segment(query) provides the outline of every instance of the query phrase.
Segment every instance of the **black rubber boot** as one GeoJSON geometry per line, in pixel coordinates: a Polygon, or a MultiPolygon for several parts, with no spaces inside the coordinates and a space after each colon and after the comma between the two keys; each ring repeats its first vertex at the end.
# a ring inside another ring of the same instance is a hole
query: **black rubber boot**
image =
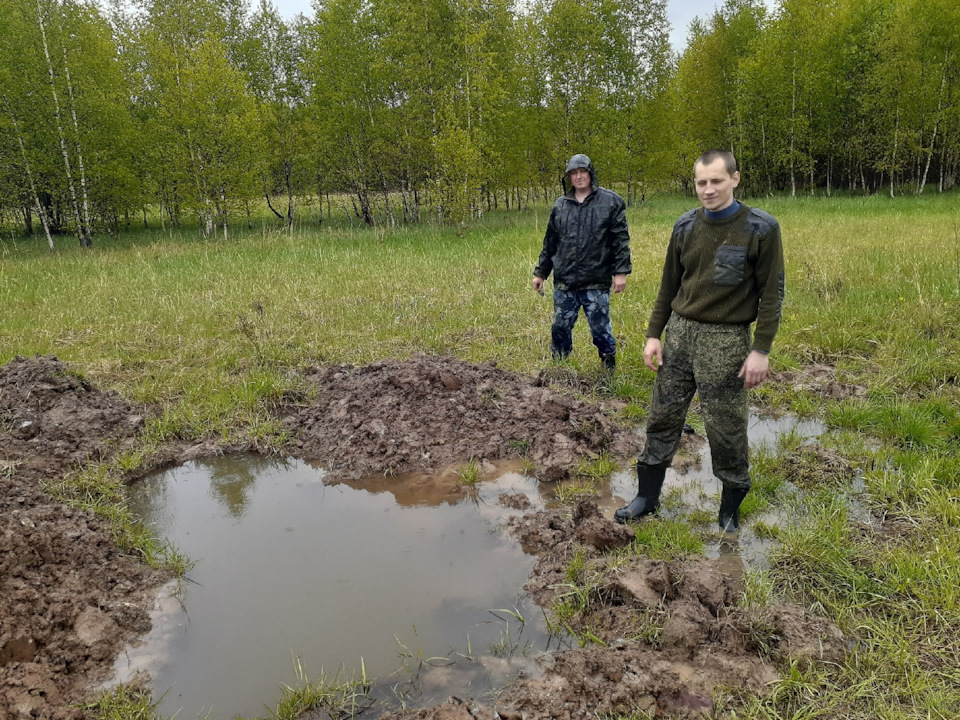
{"type": "Polygon", "coordinates": [[[666,471],[666,466],[650,466],[637,462],[638,486],[638,496],[626,506],[619,509],[615,512],[615,519],[618,523],[623,524],[640,519],[644,516],[656,513],[660,506],[659,499],[666,471]]]}
{"type": "Polygon", "coordinates": [[[607,373],[612,374],[615,372],[616,366],[616,355],[614,354],[600,356],[601,361],[604,369],[607,373]]]}
{"type": "Polygon", "coordinates": [[[739,510],[740,506],[749,491],[744,489],[730,489],[724,486],[722,490],[721,501],[718,517],[719,526],[722,532],[727,533],[737,533],[740,525],[739,510]]]}

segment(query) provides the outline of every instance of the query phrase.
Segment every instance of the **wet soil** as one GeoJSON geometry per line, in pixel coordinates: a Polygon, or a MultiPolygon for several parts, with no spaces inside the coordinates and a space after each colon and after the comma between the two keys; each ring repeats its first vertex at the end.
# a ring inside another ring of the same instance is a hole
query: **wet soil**
{"type": "Polygon", "coordinates": [[[837,399],[844,399],[854,397],[860,398],[867,396],[868,388],[862,385],[843,382],[837,379],[838,373],[836,366],[826,364],[814,364],[801,369],[772,373],[771,382],[791,387],[795,391],[805,392],[822,397],[837,399]]]}
{"type": "MultiPolygon", "coordinates": [[[[617,549],[631,543],[633,532],[609,521],[589,502],[570,512],[524,510],[511,527],[526,551],[539,557],[526,589],[540,604],[549,604],[567,582],[567,563],[575,553],[585,553],[590,592],[582,611],[569,621],[576,632],[588,630],[607,646],[568,650],[545,659],[543,677],[519,680],[495,698],[458,699],[410,714],[426,717],[444,717],[559,718],[637,711],[681,717],[713,715],[712,691],[720,686],[762,694],[779,675],[778,666],[787,659],[833,663],[843,658],[843,640],[837,628],[793,605],[756,610],[737,606],[738,585],[711,560],[661,562],[642,557],[611,563],[617,549]]],[[[165,577],[120,552],[104,521],[56,501],[47,486],[80,467],[136,445],[147,411],[90,385],[54,357],[18,358],[0,368],[0,677],[0,718],[85,718],[75,704],[111,673],[114,658],[126,644],[149,630],[148,608],[165,577]]],[[[303,374],[308,391],[278,411],[293,438],[288,454],[319,462],[333,481],[434,470],[446,465],[521,455],[542,481],[568,477],[579,461],[603,454],[625,462],[640,448],[641,436],[616,422],[617,401],[590,403],[546,374],[536,379],[504,371],[491,364],[472,365],[449,358],[418,356],[404,362],[389,360],[364,367],[337,366],[311,369],[303,374]]],[[[213,441],[162,449],[151,462],[207,456],[222,450],[213,441]]],[[[523,504],[507,495],[500,500],[510,507],[523,504]]]]}
{"type": "Polygon", "coordinates": [[[284,409],[286,426],[296,433],[295,454],[307,459],[324,458],[330,479],[354,479],[370,475],[427,472],[470,459],[493,460],[516,454],[528,458],[538,479],[557,480],[568,477],[577,463],[605,452],[614,457],[628,457],[638,451],[642,441],[635,431],[618,425],[611,415],[622,406],[617,400],[592,405],[549,385],[549,373],[533,378],[499,369],[495,363],[471,364],[447,357],[419,355],[405,361],[387,360],[362,367],[340,366],[312,368],[305,373],[316,393],[316,398],[284,409]]]}
{"type": "Polygon", "coordinates": [[[495,708],[501,718],[541,717],[580,718],[641,712],[678,718],[714,716],[713,694],[717,689],[732,688],[743,694],[764,694],[779,677],[782,663],[841,663],[846,653],[844,637],[835,625],[796,606],[784,604],[766,608],[739,607],[740,581],[723,571],[718,561],[698,558],[667,562],[640,555],[612,562],[611,550],[631,544],[633,533],[603,517],[594,503],[584,500],[568,519],[558,512],[544,511],[515,518],[511,525],[524,547],[540,556],[526,588],[539,605],[548,607],[571,590],[570,561],[579,552],[577,585],[588,589],[581,608],[568,622],[577,636],[591,635],[604,646],[559,653],[547,661],[543,679],[521,680],[498,696],[495,708]]]}
{"type": "Polygon", "coordinates": [[[144,412],[114,394],[98,391],[54,357],[18,358],[0,367],[0,612],[0,718],[40,717],[55,720],[84,717],[82,711],[70,706],[88,695],[90,684],[108,677],[114,657],[124,644],[150,629],[147,607],[163,577],[120,551],[106,524],[91,512],[74,509],[56,501],[44,487],[85,464],[101,460],[135,443],[144,421],[144,412]]]}

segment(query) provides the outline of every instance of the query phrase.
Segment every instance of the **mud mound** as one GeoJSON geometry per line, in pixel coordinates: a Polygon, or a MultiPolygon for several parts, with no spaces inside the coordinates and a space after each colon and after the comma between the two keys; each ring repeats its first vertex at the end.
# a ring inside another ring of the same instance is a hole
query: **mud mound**
{"type": "Polygon", "coordinates": [[[713,691],[729,687],[748,693],[764,693],[768,685],[779,678],[778,666],[786,661],[841,662],[845,654],[844,639],[837,626],[794,605],[779,605],[768,608],[738,608],[739,584],[720,570],[716,561],[699,558],[669,562],[634,556],[611,563],[609,554],[601,552],[605,547],[622,547],[633,539],[620,539],[616,524],[604,518],[592,503],[581,503],[570,520],[550,511],[512,519],[511,528],[525,546],[541,553],[527,589],[543,607],[572,593],[574,586],[569,575],[574,553],[587,554],[576,563],[583,608],[567,621],[581,636],[589,632],[609,646],[567,651],[546,662],[544,679],[523,679],[497,697],[496,708],[501,718],[570,718],[639,713],[683,718],[713,716],[713,691]]]}
{"type": "Polygon", "coordinates": [[[772,382],[791,386],[797,392],[807,392],[820,397],[836,399],[844,399],[852,397],[865,397],[869,388],[865,386],[837,381],[837,370],[835,366],[824,364],[814,364],[798,370],[776,372],[771,375],[772,382]]]}
{"type": "Polygon", "coordinates": [[[0,464],[0,472],[13,473],[23,478],[57,478],[69,468],[93,460],[100,460],[126,446],[136,437],[144,423],[143,414],[114,394],[97,391],[54,356],[38,356],[31,358],[18,357],[0,368],[0,464]]]}
{"type": "Polygon", "coordinates": [[[335,479],[355,479],[366,475],[427,472],[472,458],[494,459],[520,453],[533,463],[536,476],[553,481],[568,476],[578,461],[606,451],[613,457],[625,458],[638,451],[642,441],[636,432],[622,428],[608,416],[613,406],[590,405],[560,393],[536,379],[498,369],[494,363],[472,365],[452,358],[418,355],[406,361],[388,360],[362,367],[336,366],[308,371],[308,379],[317,384],[318,398],[307,406],[285,408],[285,425],[295,433],[295,452],[302,457],[321,462],[335,479]]]}
{"type": "Polygon", "coordinates": [[[116,395],[98,391],[54,357],[17,358],[0,368],[0,621],[0,718],[44,717],[54,719],[84,717],[80,711],[68,705],[82,698],[90,683],[105,678],[124,642],[150,629],[145,594],[160,581],[153,572],[121,554],[106,525],[89,512],[81,512],[54,502],[40,487],[40,480],[54,480],[87,461],[101,459],[134,441],[143,421],[142,415],[116,395]]]}

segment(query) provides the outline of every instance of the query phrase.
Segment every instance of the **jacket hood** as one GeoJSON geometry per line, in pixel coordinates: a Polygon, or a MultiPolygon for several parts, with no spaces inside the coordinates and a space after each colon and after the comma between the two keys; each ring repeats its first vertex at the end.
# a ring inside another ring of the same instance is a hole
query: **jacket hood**
{"type": "Polygon", "coordinates": [[[595,170],[589,157],[584,154],[576,154],[571,157],[566,166],[563,178],[563,184],[565,193],[571,191],[571,186],[568,185],[569,174],[574,170],[579,169],[585,169],[590,173],[592,190],[596,191],[598,187],[595,170]]]}

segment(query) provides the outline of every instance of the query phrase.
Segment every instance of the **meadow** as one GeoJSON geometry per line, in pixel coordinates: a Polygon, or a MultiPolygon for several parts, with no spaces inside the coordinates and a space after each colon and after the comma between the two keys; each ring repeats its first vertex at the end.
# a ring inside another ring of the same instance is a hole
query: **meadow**
{"type": "MultiPolygon", "coordinates": [[[[851,475],[832,475],[810,462],[799,471],[786,457],[755,457],[759,484],[790,479],[802,487],[802,508],[791,525],[770,530],[779,540],[767,570],[750,574],[745,602],[762,603],[786,596],[831,617],[851,640],[849,659],[842,667],[789,667],[771,696],[739,705],[737,718],[954,718],[960,713],[960,426],[960,196],[952,195],[915,198],[775,198],[750,202],[776,215],[782,226],[788,274],[783,323],[770,358],[774,371],[828,366],[838,382],[867,388],[863,396],[832,397],[771,383],[755,391],[755,403],[766,408],[824,420],[831,431],[822,441],[851,468],[873,522],[865,526],[850,513],[851,475]]],[[[502,368],[534,374],[549,365],[550,296],[542,298],[529,287],[549,207],[522,213],[499,211],[465,227],[366,228],[344,222],[282,229],[263,224],[251,231],[234,231],[229,240],[203,239],[195,228],[131,231],[83,250],[64,237],[52,254],[43,239],[0,237],[0,364],[18,355],[54,354],[96,384],[151,407],[157,415],[147,424],[146,445],[213,436],[223,442],[243,439],[268,452],[288,440],[269,409],[287,393],[300,391],[300,370],[314,364],[357,364],[418,353],[449,354],[471,362],[495,360],[502,368]]],[[[600,389],[628,400],[625,421],[642,421],[653,378],[641,362],[644,333],[672,223],[692,199],[658,196],[629,212],[634,268],[625,293],[614,297],[611,316],[621,350],[616,380],[600,389]]],[[[599,362],[581,318],[570,365],[577,373],[600,380],[599,362]]]]}

